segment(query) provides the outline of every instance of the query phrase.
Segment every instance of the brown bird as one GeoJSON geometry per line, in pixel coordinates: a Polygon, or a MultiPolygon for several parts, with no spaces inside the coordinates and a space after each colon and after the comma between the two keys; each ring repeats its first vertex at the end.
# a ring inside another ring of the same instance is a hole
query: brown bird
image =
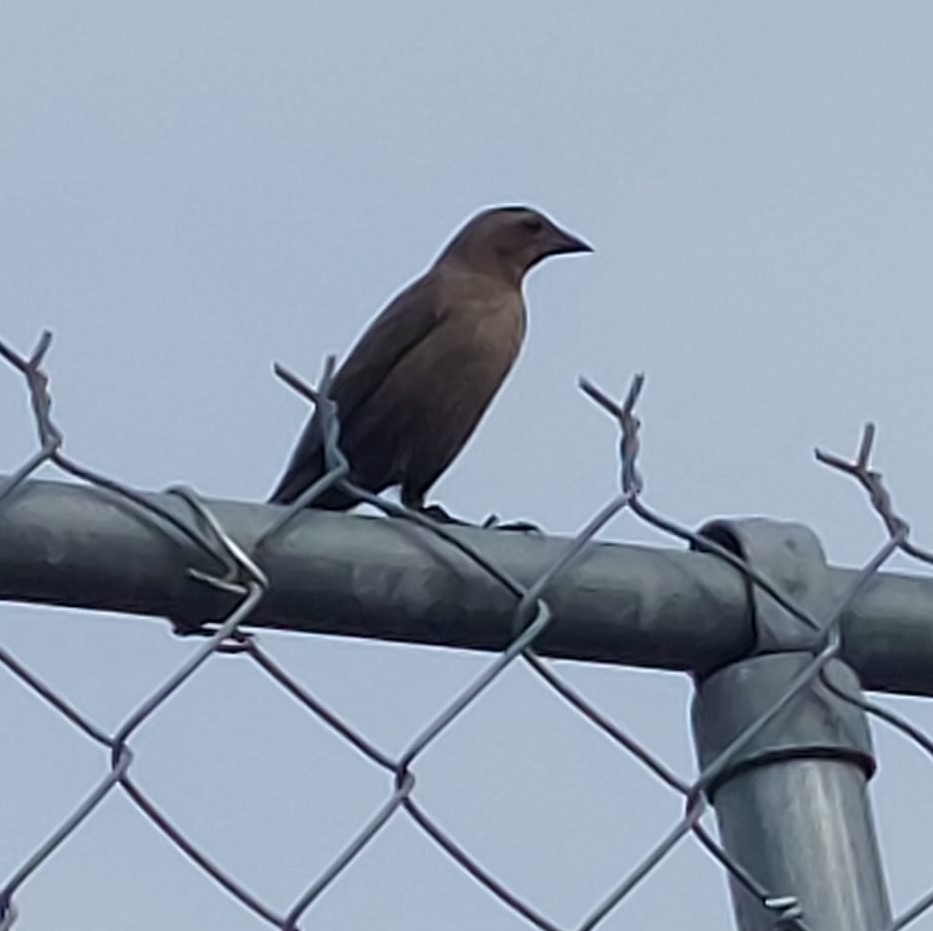
{"type": "MultiPolygon", "coordinates": [[[[593,251],[590,246],[529,207],[509,206],[484,210],[468,221],[453,238],[425,274],[399,293],[371,323],[333,378],[329,394],[336,405],[340,425],[339,446],[349,462],[351,482],[374,493],[400,484],[402,504],[422,511],[425,495],[467,442],[519,354],[527,323],[521,283],[529,270],[550,255],[593,251]]],[[[324,474],[323,438],[319,413],[315,412],[302,434],[270,502],[289,504],[324,474]]],[[[348,509],[356,503],[353,497],[332,487],[310,505],[330,509],[348,509]]]]}

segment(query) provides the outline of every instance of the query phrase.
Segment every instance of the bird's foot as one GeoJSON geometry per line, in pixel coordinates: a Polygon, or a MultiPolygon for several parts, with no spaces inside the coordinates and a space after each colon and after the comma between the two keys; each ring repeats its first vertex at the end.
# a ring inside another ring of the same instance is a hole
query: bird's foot
{"type": "Polygon", "coordinates": [[[468,522],[462,520],[451,515],[443,508],[438,505],[427,505],[417,509],[418,513],[438,523],[442,524],[462,526],[471,526],[468,522]]]}
{"type": "Polygon", "coordinates": [[[500,522],[498,514],[492,513],[485,520],[481,526],[485,529],[492,529],[496,530],[538,534],[543,536],[544,532],[540,525],[527,521],[518,521],[500,522]]]}
{"type": "Polygon", "coordinates": [[[497,514],[491,514],[480,524],[476,524],[454,517],[437,504],[419,507],[416,511],[440,524],[471,527],[470,526],[496,530],[540,534],[544,533],[541,527],[529,521],[519,521],[501,522],[497,514]]]}

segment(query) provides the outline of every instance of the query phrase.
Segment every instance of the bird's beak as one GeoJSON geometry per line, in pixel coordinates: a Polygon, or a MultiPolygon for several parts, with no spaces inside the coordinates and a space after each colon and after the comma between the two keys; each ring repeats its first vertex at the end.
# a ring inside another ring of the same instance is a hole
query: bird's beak
{"type": "Polygon", "coordinates": [[[548,249],[548,254],[552,255],[576,253],[592,253],[594,250],[592,246],[583,240],[558,227],[555,224],[551,238],[551,242],[548,249]]]}

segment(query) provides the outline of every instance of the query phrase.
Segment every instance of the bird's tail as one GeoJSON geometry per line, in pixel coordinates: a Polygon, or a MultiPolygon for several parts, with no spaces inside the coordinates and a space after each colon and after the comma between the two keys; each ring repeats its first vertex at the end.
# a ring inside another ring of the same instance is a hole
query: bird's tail
{"type": "MultiPolygon", "coordinates": [[[[322,477],[319,470],[316,474],[311,471],[296,470],[285,475],[269,498],[269,504],[290,505],[315,482],[322,477]]],[[[332,510],[346,510],[351,508],[357,503],[353,497],[338,489],[331,487],[320,494],[307,506],[311,507],[332,510]]]]}
{"type": "MultiPolygon", "coordinates": [[[[286,505],[291,504],[316,482],[325,476],[323,447],[319,427],[316,418],[312,418],[304,430],[282,477],[269,499],[269,503],[286,505]]],[[[352,497],[331,486],[314,499],[308,506],[332,510],[344,510],[353,507],[356,502],[352,497]]]]}

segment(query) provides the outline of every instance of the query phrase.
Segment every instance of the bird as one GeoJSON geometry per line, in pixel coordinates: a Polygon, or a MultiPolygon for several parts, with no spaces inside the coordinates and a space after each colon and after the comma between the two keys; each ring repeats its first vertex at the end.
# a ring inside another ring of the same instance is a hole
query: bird
{"type": "MultiPolygon", "coordinates": [[[[456,232],[426,271],[399,293],[369,324],[331,380],[328,395],[335,405],[339,429],[338,446],[349,463],[349,481],[375,495],[397,485],[403,506],[424,513],[444,510],[424,507],[427,493],[467,443],[518,357],[526,331],[526,310],[522,287],[527,272],[552,255],[593,252],[592,245],[563,229],[540,211],[527,206],[499,206],[479,211],[456,232]]],[[[326,473],[321,410],[315,410],[304,428],[269,503],[290,504],[326,473]]],[[[315,498],[308,506],[330,510],[348,510],[358,503],[357,497],[334,485],[315,498]]]]}

